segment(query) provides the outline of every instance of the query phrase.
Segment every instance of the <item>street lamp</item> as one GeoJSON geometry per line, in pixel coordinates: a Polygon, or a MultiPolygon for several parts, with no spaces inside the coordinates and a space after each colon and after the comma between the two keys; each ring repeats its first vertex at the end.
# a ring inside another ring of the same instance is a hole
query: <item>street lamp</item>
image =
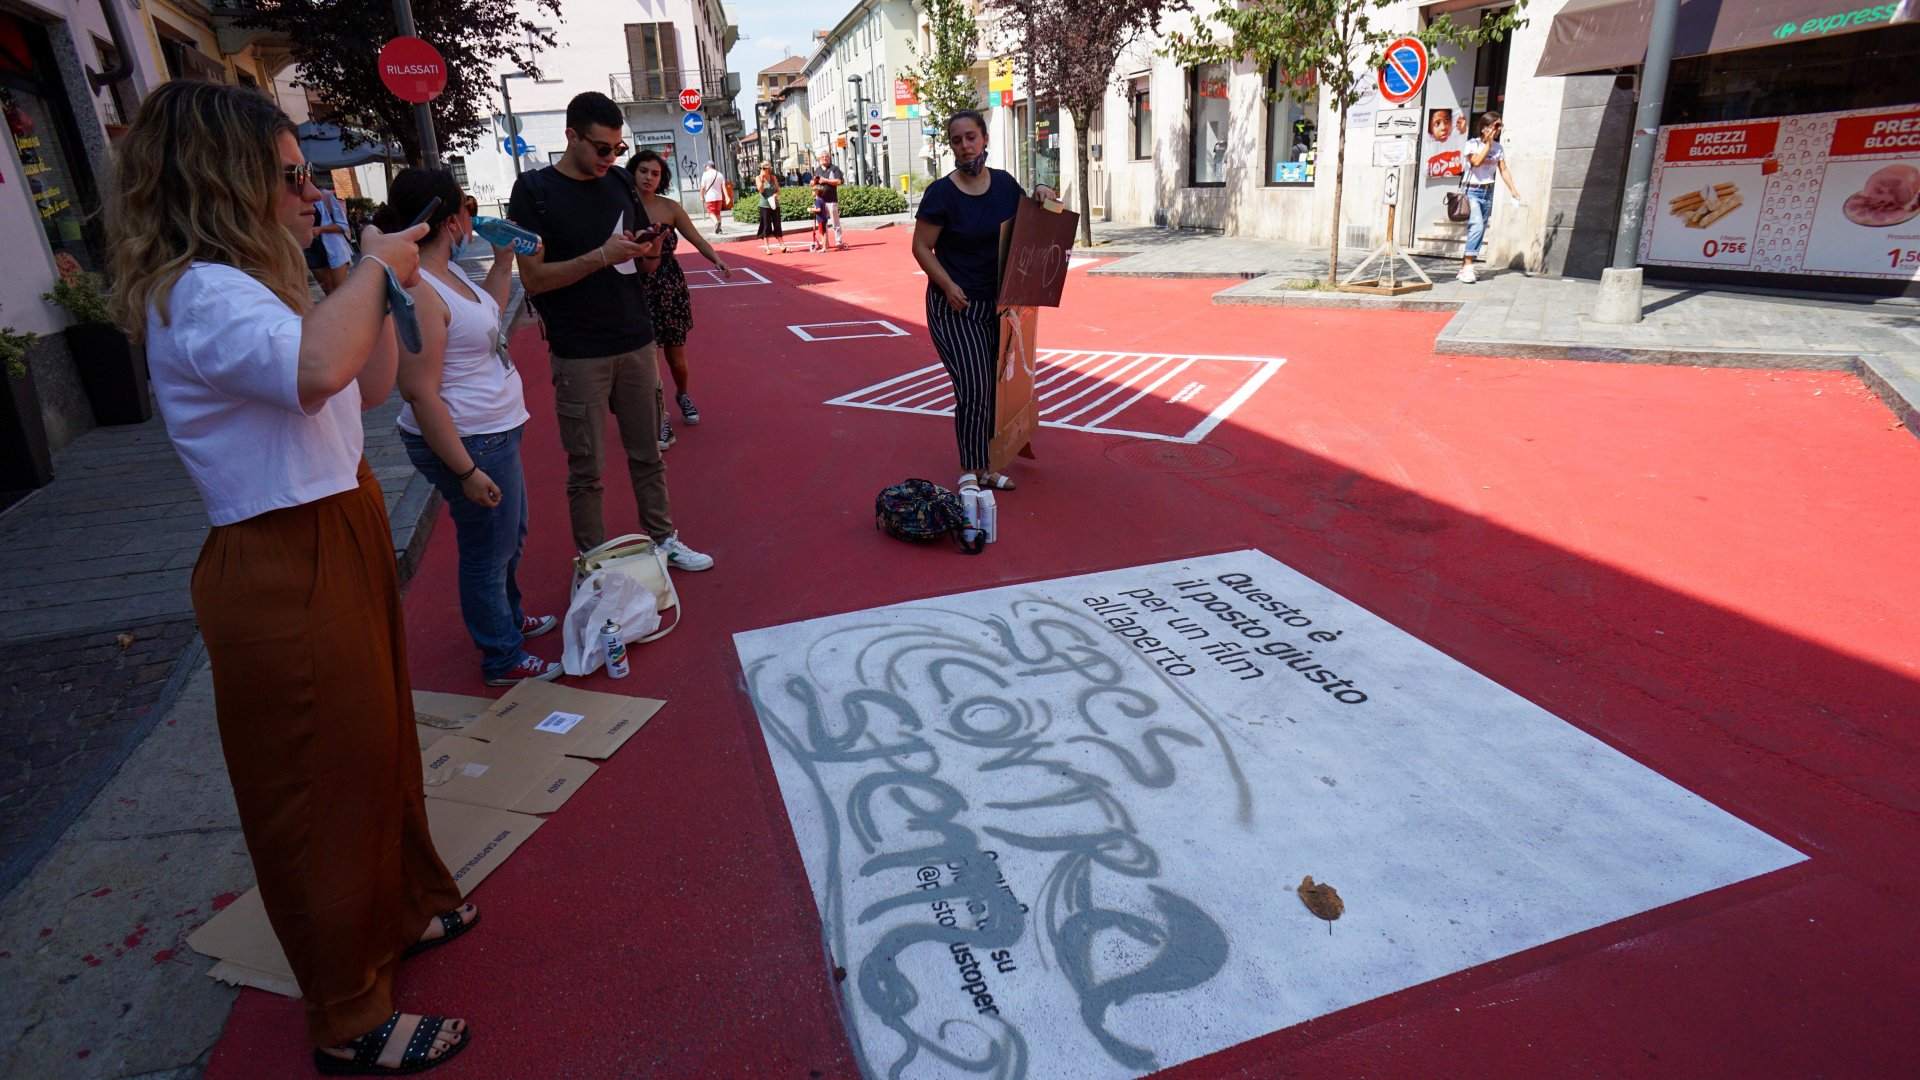
{"type": "Polygon", "coordinates": [[[862,138],[865,113],[862,87],[863,77],[857,74],[848,75],[848,81],[853,85],[856,99],[855,122],[853,136],[853,146],[856,169],[855,184],[864,184],[864,148],[862,138]]]}
{"type": "Polygon", "coordinates": [[[506,146],[513,161],[513,167],[516,178],[522,174],[522,155],[518,152],[520,135],[513,113],[508,85],[508,80],[512,78],[533,78],[525,72],[503,72],[500,77],[500,89],[503,100],[504,122],[507,133],[506,146]]]}

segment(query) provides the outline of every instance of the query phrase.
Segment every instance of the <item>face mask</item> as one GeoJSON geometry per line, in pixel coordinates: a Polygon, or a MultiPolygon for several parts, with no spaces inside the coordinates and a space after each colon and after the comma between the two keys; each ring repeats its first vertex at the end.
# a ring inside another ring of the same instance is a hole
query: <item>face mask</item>
{"type": "Polygon", "coordinates": [[[957,166],[961,172],[970,177],[979,175],[985,166],[988,156],[988,151],[983,149],[977,157],[969,161],[958,162],[957,166]]]}
{"type": "Polygon", "coordinates": [[[463,257],[472,237],[471,231],[466,236],[453,239],[450,246],[450,259],[457,260],[463,257]]]}

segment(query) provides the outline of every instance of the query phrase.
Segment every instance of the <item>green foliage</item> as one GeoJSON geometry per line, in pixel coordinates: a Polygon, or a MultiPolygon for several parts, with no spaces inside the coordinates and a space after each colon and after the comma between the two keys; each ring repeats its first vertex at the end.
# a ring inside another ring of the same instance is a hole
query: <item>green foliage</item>
{"type": "MultiPolygon", "coordinates": [[[[839,190],[842,218],[848,218],[903,213],[908,209],[905,197],[893,189],[868,186],[843,185],[839,190]]],[[[780,213],[782,223],[811,220],[814,201],[813,191],[810,185],[782,186],[779,197],[780,213]]],[[[737,198],[733,212],[736,222],[758,224],[761,197],[756,192],[737,198]]]]}
{"type": "Polygon", "coordinates": [[[351,213],[358,213],[362,219],[370,219],[375,209],[374,199],[356,196],[343,200],[344,207],[351,213]]]}
{"type": "Polygon", "coordinates": [[[21,377],[27,374],[25,356],[38,340],[39,335],[32,332],[16,332],[12,326],[0,326],[0,364],[4,365],[5,374],[9,377],[21,377]]]}
{"type": "Polygon", "coordinates": [[[979,42],[978,29],[968,0],[921,0],[927,15],[932,41],[932,53],[924,56],[914,49],[917,62],[903,69],[901,75],[917,84],[917,95],[921,104],[923,125],[943,132],[950,117],[959,111],[978,108],[978,96],[972,72],[979,42]]]}
{"type": "Polygon", "coordinates": [[[51,292],[42,293],[45,301],[65,309],[79,323],[85,325],[108,325],[112,323],[102,291],[99,275],[92,273],[80,273],[58,279],[51,292]]]}

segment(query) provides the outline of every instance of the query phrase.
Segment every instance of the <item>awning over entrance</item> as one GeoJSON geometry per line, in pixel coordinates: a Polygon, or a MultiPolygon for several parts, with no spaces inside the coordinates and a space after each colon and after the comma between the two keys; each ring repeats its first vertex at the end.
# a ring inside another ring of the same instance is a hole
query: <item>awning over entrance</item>
{"type": "MultiPolygon", "coordinates": [[[[1874,3],[1863,0],[1682,0],[1674,57],[1697,56],[1885,27],[1920,20],[1920,0],[1874,3]]],[[[1570,0],[1554,18],[1536,75],[1551,76],[1637,66],[1643,63],[1654,0],[1570,0]]]]}
{"type": "Polygon", "coordinates": [[[328,170],[348,168],[381,161],[389,156],[404,164],[406,160],[405,150],[398,146],[386,147],[372,134],[354,131],[351,149],[346,144],[348,140],[339,126],[309,121],[298,126],[298,137],[305,159],[317,169],[328,170]]]}

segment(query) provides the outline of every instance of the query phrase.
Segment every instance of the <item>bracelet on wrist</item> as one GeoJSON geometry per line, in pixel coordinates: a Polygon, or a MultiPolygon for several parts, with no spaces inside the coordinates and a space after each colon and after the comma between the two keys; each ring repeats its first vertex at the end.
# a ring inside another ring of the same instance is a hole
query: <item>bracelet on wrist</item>
{"type": "Polygon", "coordinates": [[[476,461],[466,472],[459,475],[456,479],[463,483],[475,473],[480,468],[476,461]]]}

